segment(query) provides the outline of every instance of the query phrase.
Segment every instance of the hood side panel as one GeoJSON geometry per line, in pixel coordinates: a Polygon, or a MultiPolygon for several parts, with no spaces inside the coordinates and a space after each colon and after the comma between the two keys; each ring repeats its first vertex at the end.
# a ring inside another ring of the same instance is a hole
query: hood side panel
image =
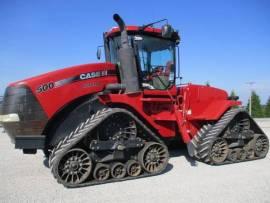
{"type": "Polygon", "coordinates": [[[10,86],[18,86],[24,85],[31,89],[33,93],[42,107],[48,118],[49,119],[58,111],[67,104],[76,99],[80,97],[102,91],[108,83],[117,83],[118,80],[116,74],[116,70],[115,65],[108,63],[100,63],[98,64],[88,64],[76,66],[55,71],[31,78],[14,83],[10,84],[10,86]]]}

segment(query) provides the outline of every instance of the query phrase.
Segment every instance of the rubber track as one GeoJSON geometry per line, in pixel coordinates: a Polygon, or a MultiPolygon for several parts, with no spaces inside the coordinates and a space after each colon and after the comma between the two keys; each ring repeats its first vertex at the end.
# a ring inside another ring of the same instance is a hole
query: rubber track
{"type": "MultiPolygon", "coordinates": [[[[151,173],[144,172],[140,175],[136,177],[129,176],[125,176],[127,177],[117,179],[113,178],[107,179],[109,180],[102,181],[90,180],[92,181],[82,183],[75,186],[73,185],[64,185],[65,187],[70,188],[76,188],[90,186],[99,185],[108,183],[121,182],[129,180],[139,179],[142,178],[155,176],[159,175],[163,173],[163,171],[162,171],[158,173],[149,174],[151,173]]],[[[63,184],[62,182],[61,184],[63,184]]]]}
{"type": "MultiPolygon", "coordinates": [[[[247,112],[242,108],[234,108],[227,111],[216,124],[212,125],[209,124],[202,127],[194,138],[188,144],[189,154],[194,157],[198,160],[209,164],[212,164],[210,159],[209,156],[209,152],[212,146],[213,141],[221,134],[223,130],[227,127],[231,120],[233,120],[236,115],[241,112],[247,112]]],[[[234,162],[226,160],[226,161],[217,165],[222,165],[224,164],[241,162],[243,161],[236,161],[234,162]]],[[[260,159],[255,157],[253,159],[245,160],[246,161],[260,159]]]]}
{"type": "MultiPolygon", "coordinates": [[[[98,111],[89,118],[84,122],[79,125],[76,129],[58,143],[58,144],[52,151],[49,160],[49,165],[54,176],[57,180],[57,178],[54,173],[54,168],[53,166],[55,161],[62,158],[66,152],[76,145],[78,143],[93,130],[105,120],[112,115],[116,113],[122,113],[126,114],[131,117],[143,128],[145,129],[154,140],[165,145],[163,141],[158,137],[156,136],[154,132],[150,129],[139,119],[135,115],[128,111],[124,109],[118,108],[105,108],[98,111]]],[[[79,187],[91,185],[101,184],[111,182],[116,182],[120,181],[134,179],[149,176],[157,175],[163,172],[156,174],[151,174],[145,173],[137,177],[128,177],[120,179],[110,179],[102,182],[94,180],[88,183],[82,183],[75,186],[68,185],[61,182],[64,186],[69,187],[79,187]]]]}

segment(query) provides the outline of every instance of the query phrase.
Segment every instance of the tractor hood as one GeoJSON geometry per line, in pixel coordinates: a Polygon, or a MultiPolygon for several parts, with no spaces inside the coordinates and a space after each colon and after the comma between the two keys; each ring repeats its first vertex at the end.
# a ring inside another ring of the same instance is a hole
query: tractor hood
{"type": "Polygon", "coordinates": [[[115,65],[114,65],[110,63],[94,63],[92,64],[86,64],[78,65],[60,69],[43,74],[29,78],[15,82],[9,84],[9,86],[19,86],[23,85],[30,86],[37,84],[43,83],[51,81],[57,81],[65,79],[68,79],[72,77],[78,76],[81,80],[88,79],[89,79],[89,73],[93,75],[95,71],[110,70],[115,71],[115,65]]]}
{"type": "MultiPolygon", "coordinates": [[[[67,105],[79,98],[91,95],[98,92],[103,91],[106,85],[110,83],[117,83],[116,68],[114,64],[108,63],[96,63],[94,64],[86,64],[74,66],[50,72],[23,80],[16,82],[10,84],[6,90],[5,97],[9,97],[12,96],[12,100],[20,100],[22,99],[17,99],[19,95],[24,94],[26,92],[31,93],[35,97],[42,108],[45,112],[48,118],[54,115],[59,109],[63,108],[67,105]]],[[[18,101],[14,101],[15,103],[18,101]]]]}

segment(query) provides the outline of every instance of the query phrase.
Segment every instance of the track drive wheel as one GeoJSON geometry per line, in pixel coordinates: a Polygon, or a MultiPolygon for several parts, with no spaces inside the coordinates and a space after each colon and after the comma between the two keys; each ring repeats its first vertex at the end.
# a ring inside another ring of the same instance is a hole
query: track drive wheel
{"type": "Polygon", "coordinates": [[[167,166],[169,158],[169,153],[167,148],[165,145],[155,142],[149,142],[145,144],[144,148],[140,151],[138,155],[138,159],[141,164],[143,168],[146,172],[154,174],[155,173],[159,173],[164,170],[167,166]]]}
{"type": "Polygon", "coordinates": [[[111,176],[114,178],[121,178],[125,177],[126,173],[126,169],[125,165],[119,162],[115,162],[117,163],[113,163],[111,167],[111,176]]]}
{"type": "Polygon", "coordinates": [[[223,138],[217,138],[213,143],[209,153],[210,157],[210,161],[211,160],[213,164],[222,164],[220,163],[224,162],[228,155],[229,149],[228,150],[228,145],[225,139],[223,138]]]}
{"type": "Polygon", "coordinates": [[[129,160],[126,165],[128,175],[134,177],[139,176],[141,174],[142,168],[139,162],[134,160],[129,160]]]}
{"type": "Polygon", "coordinates": [[[103,181],[107,180],[110,176],[110,169],[109,165],[100,163],[97,163],[95,168],[93,174],[94,179],[99,181],[103,181]]]}
{"type": "Polygon", "coordinates": [[[79,148],[75,148],[68,151],[57,161],[56,160],[53,166],[53,170],[52,170],[58,181],[65,185],[76,185],[81,183],[85,181],[89,176],[92,169],[92,161],[89,155],[85,150],[79,148]]]}

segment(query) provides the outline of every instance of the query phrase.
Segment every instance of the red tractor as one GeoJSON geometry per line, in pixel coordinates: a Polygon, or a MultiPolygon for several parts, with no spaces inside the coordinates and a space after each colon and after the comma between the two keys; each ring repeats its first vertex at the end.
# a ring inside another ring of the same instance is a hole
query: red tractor
{"type": "Polygon", "coordinates": [[[241,103],[236,97],[230,98],[225,91],[212,87],[200,85],[188,84],[175,85],[176,76],[179,71],[179,58],[176,53],[180,38],[177,32],[167,23],[160,28],[154,28],[152,23],[142,26],[125,26],[124,22],[119,15],[115,14],[114,19],[119,26],[104,33],[104,46],[106,63],[86,64],[58,70],[10,84],[7,88],[4,96],[1,120],[4,128],[15,144],[15,148],[22,149],[24,153],[36,153],[37,149],[42,149],[49,160],[49,165],[55,178],[62,184],[68,187],[73,187],[118,181],[160,174],[167,167],[169,156],[167,145],[173,141],[183,141],[187,146],[189,155],[199,161],[215,165],[219,165],[259,159],[266,156],[269,146],[268,138],[247,112],[240,107],[241,103]]]}

